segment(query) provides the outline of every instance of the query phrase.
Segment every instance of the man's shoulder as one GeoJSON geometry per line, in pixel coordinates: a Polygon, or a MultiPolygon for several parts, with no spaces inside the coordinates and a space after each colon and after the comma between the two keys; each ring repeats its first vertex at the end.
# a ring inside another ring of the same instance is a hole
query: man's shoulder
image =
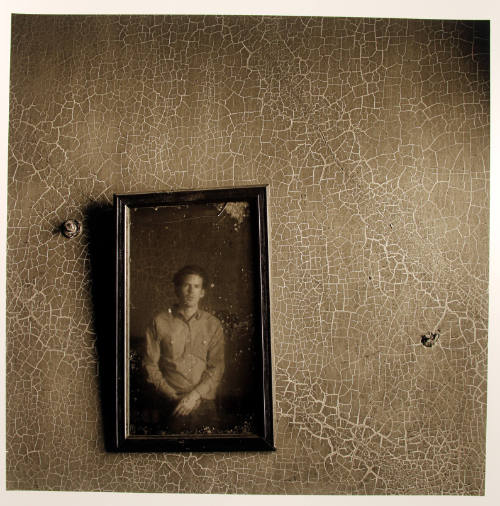
{"type": "MultiPolygon", "coordinates": [[[[175,306],[162,310],[155,314],[154,319],[156,322],[161,321],[171,321],[176,318],[179,318],[179,315],[176,311],[176,307],[175,306]]],[[[214,325],[222,325],[219,319],[211,313],[204,310],[198,309],[198,315],[199,319],[207,323],[214,325]]]]}
{"type": "Polygon", "coordinates": [[[217,317],[212,314],[208,312],[203,310],[199,310],[200,318],[213,325],[216,325],[221,326],[221,322],[220,321],[217,317]]]}
{"type": "Polygon", "coordinates": [[[154,321],[158,322],[159,321],[171,320],[174,318],[173,309],[169,308],[164,310],[157,312],[154,317],[154,321]]]}

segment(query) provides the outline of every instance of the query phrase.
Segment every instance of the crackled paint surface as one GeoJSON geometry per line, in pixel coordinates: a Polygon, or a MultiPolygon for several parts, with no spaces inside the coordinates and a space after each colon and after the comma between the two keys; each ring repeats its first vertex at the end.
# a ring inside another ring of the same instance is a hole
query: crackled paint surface
{"type": "Polygon", "coordinates": [[[484,494],[487,320],[489,89],[488,24],[476,22],[298,18],[212,17],[20,16],[13,17],[9,170],[7,381],[7,480],[9,489],[253,493],[403,494],[484,494]],[[110,454],[105,451],[99,386],[98,343],[111,337],[99,334],[94,295],[100,279],[92,263],[106,252],[106,242],[91,243],[89,209],[110,206],[113,193],[264,184],[270,184],[270,233],[276,452],[265,454],[110,454]],[[68,217],[83,221],[84,234],[67,240],[56,229],[68,217]],[[422,346],[421,336],[439,330],[441,335],[433,347],[422,346]]]}

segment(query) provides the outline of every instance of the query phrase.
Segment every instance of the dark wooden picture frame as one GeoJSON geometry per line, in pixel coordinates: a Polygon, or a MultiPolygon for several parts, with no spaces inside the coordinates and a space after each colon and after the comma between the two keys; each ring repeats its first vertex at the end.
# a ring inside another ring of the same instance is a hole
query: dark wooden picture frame
{"type": "Polygon", "coordinates": [[[267,209],[267,186],[224,189],[114,195],[116,237],[116,313],[114,393],[116,399],[114,445],[115,451],[241,451],[274,450],[273,429],[267,209]],[[194,306],[193,298],[184,299],[184,284],[189,280],[199,281],[200,305],[194,306]],[[178,301],[192,301],[194,316],[184,317],[183,302],[166,308],[177,295],[178,301]],[[193,409],[190,413],[178,413],[180,399],[193,409]],[[203,266],[200,274],[193,266],[203,266]],[[164,393],[173,392],[171,398],[164,393]]]}

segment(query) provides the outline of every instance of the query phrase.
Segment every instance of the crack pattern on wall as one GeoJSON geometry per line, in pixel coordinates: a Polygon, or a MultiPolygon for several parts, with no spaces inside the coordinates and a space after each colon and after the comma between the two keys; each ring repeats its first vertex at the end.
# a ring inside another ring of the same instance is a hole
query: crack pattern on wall
{"type": "Polygon", "coordinates": [[[489,24],[478,22],[259,17],[63,16],[14,16],[13,20],[9,165],[7,382],[7,481],[10,489],[253,493],[402,494],[484,494],[488,280],[489,116],[489,24]],[[69,241],[60,235],[58,226],[69,217],[85,222],[88,205],[110,205],[113,193],[270,184],[272,327],[275,391],[276,453],[268,454],[111,454],[104,452],[87,233],[69,241]],[[439,329],[440,336],[434,347],[422,347],[421,336],[439,329]]]}

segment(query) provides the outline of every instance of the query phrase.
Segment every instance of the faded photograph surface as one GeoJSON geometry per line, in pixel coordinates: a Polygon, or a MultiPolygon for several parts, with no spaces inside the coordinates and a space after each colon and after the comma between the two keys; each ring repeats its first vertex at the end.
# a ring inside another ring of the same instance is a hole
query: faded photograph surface
{"type": "Polygon", "coordinates": [[[244,201],[232,202],[194,203],[156,207],[137,207],[130,210],[129,312],[129,430],[131,435],[207,434],[250,434],[258,431],[261,385],[258,360],[259,342],[255,342],[255,323],[258,304],[255,294],[255,266],[251,204],[244,201]]]}

